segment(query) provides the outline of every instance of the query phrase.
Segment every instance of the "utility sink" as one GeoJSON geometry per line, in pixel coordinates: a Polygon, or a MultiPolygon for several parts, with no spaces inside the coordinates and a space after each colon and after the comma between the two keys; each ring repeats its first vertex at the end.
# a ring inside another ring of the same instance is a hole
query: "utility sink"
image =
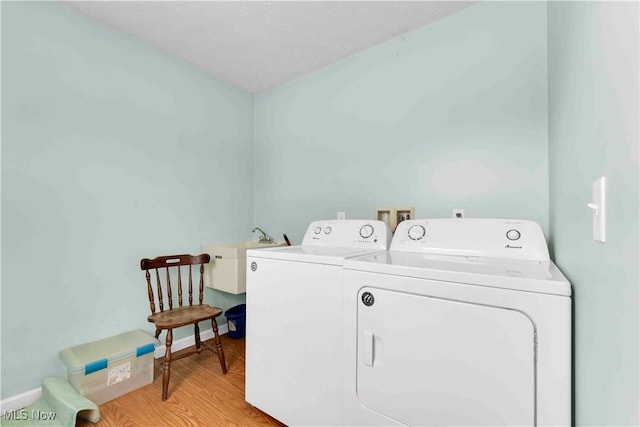
{"type": "Polygon", "coordinates": [[[203,245],[203,252],[209,254],[211,258],[210,263],[205,266],[204,282],[205,286],[230,293],[235,294],[240,294],[246,292],[246,250],[251,249],[268,248],[273,247],[286,246],[285,242],[280,242],[264,243],[251,240],[242,242],[219,244],[211,244],[203,245]]]}
{"type": "Polygon", "coordinates": [[[273,247],[277,247],[286,245],[286,243],[282,242],[263,243],[255,241],[243,241],[245,242],[232,243],[215,245],[221,252],[225,252],[225,255],[230,256],[237,258],[246,256],[246,251],[249,249],[262,248],[273,247]]]}

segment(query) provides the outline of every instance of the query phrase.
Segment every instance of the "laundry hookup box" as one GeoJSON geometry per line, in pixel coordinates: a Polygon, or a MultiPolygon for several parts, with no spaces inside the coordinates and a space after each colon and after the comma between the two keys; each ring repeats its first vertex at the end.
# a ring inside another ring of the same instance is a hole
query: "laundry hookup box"
{"type": "Polygon", "coordinates": [[[153,382],[154,376],[154,350],[160,343],[157,339],[141,330],[135,330],[115,336],[66,349],[60,353],[60,357],[67,368],[67,378],[70,384],[82,395],[98,405],[107,402],[153,382]]]}

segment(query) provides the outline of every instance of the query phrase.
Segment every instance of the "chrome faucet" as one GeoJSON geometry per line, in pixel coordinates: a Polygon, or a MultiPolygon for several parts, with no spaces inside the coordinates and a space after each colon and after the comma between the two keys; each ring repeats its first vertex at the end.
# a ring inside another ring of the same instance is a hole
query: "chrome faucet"
{"type": "Polygon", "coordinates": [[[252,231],[252,233],[256,233],[254,232],[258,231],[262,234],[259,239],[259,243],[271,243],[273,242],[273,238],[265,233],[263,230],[258,227],[255,227],[252,231]]]}

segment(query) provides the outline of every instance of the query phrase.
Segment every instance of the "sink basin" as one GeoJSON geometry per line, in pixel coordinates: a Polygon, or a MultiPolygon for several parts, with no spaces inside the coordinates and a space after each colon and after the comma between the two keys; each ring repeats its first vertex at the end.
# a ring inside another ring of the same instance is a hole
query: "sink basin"
{"type": "Polygon", "coordinates": [[[232,245],[240,245],[241,247],[245,247],[249,249],[251,248],[272,247],[276,247],[285,245],[285,243],[283,242],[277,242],[265,243],[254,241],[244,241],[246,242],[242,242],[235,244],[229,244],[232,245]]]}
{"type": "Polygon", "coordinates": [[[208,253],[211,258],[211,262],[205,267],[204,284],[208,287],[234,294],[244,293],[246,289],[246,277],[245,273],[246,263],[246,251],[249,249],[254,249],[285,246],[285,242],[262,243],[255,241],[244,241],[244,242],[217,244],[211,244],[203,245],[203,252],[208,253]]]}
{"type": "Polygon", "coordinates": [[[242,258],[246,257],[246,252],[248,249],[252,249],[272,247],[277,247],[287,245],[283,242],[263,243],[249,240],[251,241],[238,242],[234,243],[214,244],[203,245],[203,250],[211,256],[212,260],[223,258],[242,258]]]}
{"type": "Polygon", "coordinates": [[[255,241],[245,241],[243,242],[208,245],[204,245],[204,251],[210,254],[212,259],[221,257],[226,258],[242,258],[246,257],[246,252],[248,249],[252,249],[272,247],[277,247],[287,245],[283,242],[263,243],[255,241]]]}

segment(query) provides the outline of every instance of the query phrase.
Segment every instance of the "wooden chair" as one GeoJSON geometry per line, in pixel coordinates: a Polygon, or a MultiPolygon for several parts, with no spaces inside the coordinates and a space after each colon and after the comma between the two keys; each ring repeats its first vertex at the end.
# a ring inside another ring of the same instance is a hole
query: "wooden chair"
{"type": "Polygon", "coordinates": [[[171,349],[173,337],[172,329],[191,324],[194,324],[195,350],[180,355],[177,359],[197,353],[206,348],[217,352],[223,374],[227,373],[226,365],[221,341],[219,336],[216,318],[222,314],[222,309],[203,304],[203,283],[204,265],[210,261],[210,255],[204,254],[195,256],[183,254],[181,255],[162,256],[151,259],[142,259],[140,263],[141,269],[145,271],[151,314],[148,318],[149,322],[154,323],[156,328],[155,336],[157,339],[162,330],[167,330],[166,337],[166,349],[163,367],[163,378],[162,401],[167,399],[172,357],[171,349]],[[214,335],[215,349],[205,343],[201,342],[198,322],[211,320],[214,335]],[[193,298],[192,265],[199,265],[198,303],[194,305],[193,298]],[[182,266],[188,266],[188,305],[183,303],[182,266]],[[154,291],[150,270],[155,270],[155,277],[157,296],[154,291]],[[177,292],[177,307],[174,308],[174,299],[177,292]],[[172,277],[177,279],[177,283],[172,287],[172,277]],[[156,296],[160,311],[156,311],[156,296]],[[167,272],[160,272],[163,268],[167,272]]]}

